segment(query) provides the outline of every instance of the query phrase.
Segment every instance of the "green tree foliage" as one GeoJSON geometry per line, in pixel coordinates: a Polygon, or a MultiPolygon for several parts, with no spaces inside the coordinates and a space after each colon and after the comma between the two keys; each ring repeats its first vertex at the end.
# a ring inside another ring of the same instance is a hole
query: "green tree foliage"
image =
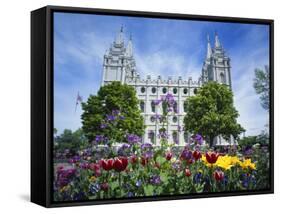
{"type": "Polygon", "coordinates": [[[255,76],[253,86],[255,89],[256,93],[260,95],[261,104],[264,109],[268,111],[269,109],[269,71],[269,67],[267,66],[266,65],[264,70],[260,69],[255,69],[255,76]]]}
{"type": "Polygon", "coordinates": [[[256,144],[259,144],[263,146],[268,145],[269,145],[269,136],[267,132],[263,131],[261,134],[254,136],[248,136],[243,138],[238,141],[239,146],[244,147],[250,147],[256,144]]]}
{"type": "Polygon", "coordinates": [[[144,122],[143,118],[139,109],[139,101],[136,96],[136,92],[133,87],[119,82],[111,82],[113,83],[104,86],[100,88],[96,96],[90,95],[86,103],[82,103],[83,114],[82,115],[82,127],[85,134],[89,141],[92,142],[96,137],[98,135],[106,136],[108,139],[113,140],[117,142],[124,142],[127,134],[134,134],[140,136],[142,136],[144,132],[144,122]],[[112,112],[116,110],[120,112],[119,118],[112,118],[115,120],[110,123],[107,123],[106,117],[112,114],[112,112]],[[100,127],[104,124],[106,124],[106,127],[100,127]]]}
{"type": "Polygon", "coordinates": [[[71,130],[67,129],[64,130],[63,133],[57,136],[55,136],[54,141],[54,147],[55,151],[62,152],[66,149],[70,150],[71,153],[75,153],[81,149],[86,147],[87,143],[87,140],[81,128],[73,132],[71,130]]]}
{"type": "Polygon", "coordinates": [[[213,82],[207,82],[203,87],[198,90],[196,95],[191,97],[187,98],[187,105],[186,107],[187,113],[184,119],[185,130],[193,133],[197,133],[203,135],[208,141],[211,147],[213,145],[213,141],[216,136],[221,135],[226,139],[229,139],[231,135],[236,139],[238,138],[240,133],[241,133],[245,130],[237,122],[237,118],[239,115],[238,111],[235,108],[233,102],[233,95],[231,90],[225,85],[213,82]]]}

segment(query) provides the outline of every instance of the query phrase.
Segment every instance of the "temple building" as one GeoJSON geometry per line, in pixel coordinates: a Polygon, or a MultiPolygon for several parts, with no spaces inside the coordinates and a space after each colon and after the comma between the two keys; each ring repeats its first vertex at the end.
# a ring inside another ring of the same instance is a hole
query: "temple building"
{"type": "MultiPolygon", "coordinates": [[[[150,142],[157,145],[159,144],[159,139],[157,136],[159,132],[160,124],[155,119],[155,114],[162,114],[162,105],[156,106],[154,100],[160,99],[164,95],[168,93],[173,94],[175,101],[174,109],[176,113],[168,117],[168,125],[167,130],[169,137],[169,141],[182,145],[190,139],[190,133],[182,131],[178,133],[178,129],[183,127],[183,122],[186,111],[185,102],[187,97],[195,95],[197,90],[206,82],[213,81],[228,85],[231,89],[231,72],[230,59],[226,54],[216,32],[215,37],[215,43],[213,48],[208,35],[207,42],[207,51],[205,60],[203,63],[202,74],[198,80],[193,80],[191,76],[187,79],[184,79],[180,76],[175,79],[171,77],[165,78],[161,76],[153,80],[149,74],[146,78],[141,77],[137,71],[136,62],[134,58],[132,37],[130,36],[129,40],[126,45],[122,27],[110,47],[106,52],[104,56],[102,79],[102,85],[105,85],[113,81],[119,81],[123,84],[127,84],[133,86],[136,90],[138,98],[140,102],[140,109],[144,118],[146,128],[145,133],[142,139],[145,142],[150,142]]],[[[224,145],[233,144],[234,142],[233,138],[227,141],[220,136],[217,136],[214,140],[214,145],[224,145]]]]}

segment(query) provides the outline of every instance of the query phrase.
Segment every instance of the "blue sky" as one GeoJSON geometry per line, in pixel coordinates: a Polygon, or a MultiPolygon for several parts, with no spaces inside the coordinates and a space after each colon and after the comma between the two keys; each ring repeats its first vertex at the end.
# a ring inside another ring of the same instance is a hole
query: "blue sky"
{"type": "Polygon", "coordinates": [[[202,65],[206,55],[207,34],[210,35],[211,43],[214,44],[214,32],[218,33],[220,40],[231,60],[231,71],[235,105],[240,114],[239,121],[246,130],[246,135],[254,135],[265,129],[264,125],[269,122],[269,114],[260,106],[260,101],[253,88],[254,68],[262,68],[269,63],[269,27],[265,25],[210,22],[143,18],[63,13],[55,13],[54,18],[54,125],[60,133],[66,128],[74,130],[81,126],[80,118],[82,111],[80,106],[75,110],[76,97],[78,90],[85,102],[90,93],[95,95],[101,84],[102,66],[104,53],[109,47],[123,24],[127,42],[130,33],[133,37],[134,53],[138,71],[142,77],[149,75],[153,77],[160,75],[165,77],[170,76],[197,79],[201,73],[202,65]]]}

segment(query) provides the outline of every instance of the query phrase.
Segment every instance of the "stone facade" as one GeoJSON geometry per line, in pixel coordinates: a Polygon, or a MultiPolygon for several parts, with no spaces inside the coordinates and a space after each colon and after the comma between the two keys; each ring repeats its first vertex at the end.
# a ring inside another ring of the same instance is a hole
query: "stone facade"
{"type": "MultiPolygon", "coordinates": [[[[102,82],[102,86],[113,81],[120,81],[121,83],[133,86],[136,90],[138,98],[140,101],[140,109],[145,120],[146,130],[143,138],[143,142],[149,142],[159,145],[159,140],[157,136],[159,131],[159,125],[152,116],[156,114],[161,114],[162,110],[161,105],[156,107],[153,101],[168,93],[172,93],[176,102],[174,108],[178,112],[168,117],[168,126],[167,131],[169,135],[169,141],[177,142],[179,145],[183,145],[189,138],[190,134],[186,132],[178,132],[178,128],[183,126],[183,121],[185,114],[185,101],[187,97],[192,96],[196,93],[197,88],[201,87],[204,82],[210,81],[214,81],[228,85],[231,88],[230,58],[226,54],[220,42],[217,33],[215,36],[215,44],[213,49],[208,36],[206,60],[203,62],[202,75],[198,80],[192,80],[191,77],[184,81],[181,76],[175,79],[171,77],[165,79],[159,75],[157,79],[153,79],[148,75],[145,79],[141,78],[136,69],[136,64],[133,53],[133,45],[131,36],[126,46],[125,44],[123,30],[121,27],[114,41],[104,55],[102,82]]],[[[217,136],[214,143],[218,145],[233,144],[234,140],[225,141],[222,137],[217,136]]]]}

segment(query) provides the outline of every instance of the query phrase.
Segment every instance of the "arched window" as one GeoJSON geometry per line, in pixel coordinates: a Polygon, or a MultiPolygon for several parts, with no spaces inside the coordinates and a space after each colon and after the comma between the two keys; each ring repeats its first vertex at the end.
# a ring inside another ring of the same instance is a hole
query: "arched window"
{"type": "Polygon", "coordinates": [[[178,144],[178,134],[175,130],[172,134],[173,142],[176,144],[178,144]]]}
{"type": "Polygon", "coordinates": [[[178,113],[178,106],[176,101],[175,100],[173,107],[174,112],[177,113],[178,113]]]}
{"type": "Polygon", "coordinates": [[[141,112],[144,112],[145,108],[145,104],[144,101],[140,101],[140,106],[141,112]]]}
{"type": "Polygon", "coordinates": [[[194,88],[193,92],[195,93],[193,94],[197,94],[197,90],[198,92],[197,88],[194,88]]]}
{"type": "Polygon", "coordinates": [[[163,115],[166,111],[167,113],[168,108],[166,107],[168,107],[166,102],[162,102],[162,109],[163,115]]]}
{"type": "Polygon", "coordinates": [[[185,100],[183,106],[184,112],[187,112],[188,110],[188,102],[186,101],[185,100]]]}
{"type": "Polygon", "coordinates": [[[221,83],[225,84],[225,75],[222,73],[220,73],[220,77],[221,83]]]}
{"type": "Polygon", "coordinates": [[[152,93],[155,94],[156,92],[156,88],[154,86],[152,89],[152,93]]]}
{"type": "Polygon", "coordinates": [[[166,94],[167,92],[167,88],[164,87],[162,90],[163,94],[166,94]]]}
{"type": "Polygon", "coordinates": [[[155,142],[155,135],[154,130],[153,132],[152,130],[148,132],[148,138],[153,145],[155,142]]]}
{"type": "Polygon", "coordinates": [[[177,94],[177,88],[173,88],[173,93],[176,94],[177,94]]]}
{"type": "Polygon", "coordinates": [[[188,143],[189,139],[189,135],[188,132],[185,131],[184,134],[184,139],[185,143],[188,143]]]}
{"type": "Polygon", "coordinates": [[[142,93],[146,92],[145,91],[145,87],[142,87],[141,90],[142,93]]]}
{"type": "Polygon", "coordinates": [[[187,94],[188,93],[188,89],[186,88],[184,88],[183,91],[184,94],[187,94]]]}
{"type": "Polygon", "coordinates": [[[151,103],[151,111],[155,113],[156,112],[156,108],[155,103],[153,100],[151,103]]]}
{"type": "Polygon", "coordinates": [[[150,121],[151,119],[151,121],[153,124],[156,120],[155,116],[151,116],[150,121]]]}
{"type": "Polygon", "coordinates": [[[176,123],[177,121],[177,116],[174,116],[173,118],[173,122],[176,123]]]}

